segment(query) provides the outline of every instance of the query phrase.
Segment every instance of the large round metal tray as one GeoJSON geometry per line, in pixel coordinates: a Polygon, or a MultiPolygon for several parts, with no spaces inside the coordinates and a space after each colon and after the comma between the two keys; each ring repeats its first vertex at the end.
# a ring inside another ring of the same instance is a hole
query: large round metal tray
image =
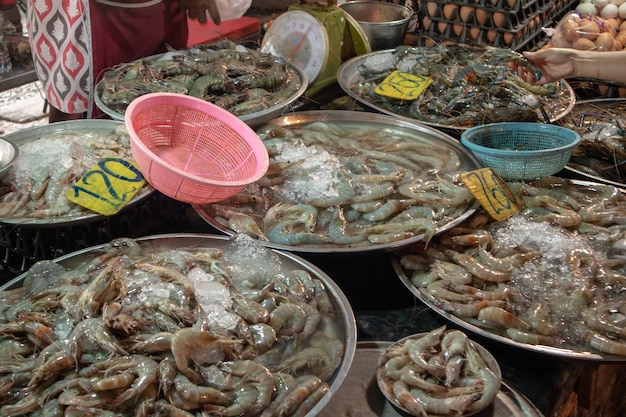
{"type": "MultiPolygon", "coordinates": [[[[330,386],[328,391],[321,399],[305,416],[311,417],[316,416],[322,411],[342,385],[351,367],[356,347],[357,332],[355,318],[349,303],[339,286],[325,273],[309,262],[293,254],[260,247],[253,250],[249,242],[238,243],[236,239],[221,236],[198,234],[165,234],[138,238],[133,241],[140,244],[141,252],[133,250],[132,254],[147,260],[151,253],[198,248],[216,248],[222,250],[225,257],[240,249],[235,245],[242,245],[245,250],[251,250],[260,257],[259,249],[268,250],[267,257],[272,259],[273,265],[280,265],[278,273],[285,273],[296,270],[304,270],[310,274],[312,278],[320,280],[324,285],[334,307],[336,315],[332,324],[325,323],[324,326],[331,326],[336,331],[335,337],[344,337],[344,351],[340,366],[336,370],[334,374],[328,382],[330,386]]],[[[88,262],[119,244],[115,239],[110,243],[91,247],[62,256],[51,261],[70,270],[88,262]]],[[[28,276],[28,271],[0,286],[0,290],[19,288],[28,276]]],[[[242,266],[242,271],[247,267],[242,266]]]]}
{"type": "MultiPolygon", "coordinates": [[[[268,122],[268,126],[295,127],[305,126],[310,123],[323,122],[350,129],[362,129],[367,128],[388,130],[390,138],[400,136],[408,139],[436,145],[459,156],[461,163],[459,172],[471,171],[481,167],[480,162],[456,140],[444,133],[413,121],[400,120],[386,115],[378,115],[366,112],[331,110],[329,111],[312,111],[295,113],[278,118],[268,122]]],[[[423,239],[425,234],[420,234],[409,238],[387,243],[361,245],[349,244],[343,245],[327,243],[292,245],[285,245],[268,241],[262,241],[264,245],[278,249],[309,253],[358,253],[372,251],[385,251],[404,246],[423,239]]],[[[215,211],[217,207],[223,207],[225,202],[208,205],[193,205],[194,209],[200,217],[217,229],[229,235],[237,234],[234,230],[221,224],[215,217],[215,211]]],[[[473,214],[478,206],[477,201],[471,201],[457,210],[453,215],[444,219],[444,223],[438,225],[437,232],[445,230],[462,222],[473,214]]],[[[264,212],[254,213],[262,219],[266,211],[267,207],[264,212]]],[[[325,149],[331,153],[333,149],[325,149]]],[[[241,203],[236,205],[241,208],[241,203]]]]}
{"type": "MultiPolygon", "coordinates": [[[[581,179],[613,185],[619,187],[624,187],[626,183],[626,178],[619,179],[619,173],[616,167],[605,174],[597,170],[588,170],[590,164],[600,162],[607,166],[616,164],[611,159],[617,149],[611,149],[611,147],[601,148],[593,138],[591,127],[594,123],[598,122],[618,129],[615,139],[621,143],[619,151],[626,155],[623,144],[626,131],[620,131],[626,128],[626,99],[614,98],[606,98],[577,101],[571,112],[559,121],[560,124],[579,133],[582,139],[581,145],[578,146],[579,151],[573,153],[569,163],[564,167],[565,171],[581,179]],[[595,156],[593,151],[594,147],[598,149],[595,156]]],[[[620,158],[622,162],[625,158],[620,158]]]]}
{"type": "MultiPolygon", "coordinates": [[[[247,114],[237,116],[243,121],[251,127],[256,127],[266,122],[287,112],[304,93],[308,86],[308,81],[306,73],[298,67],[290,63],[286,62],[290,69],[299,75],[301,82],[300,87],[291,96],[280,102],[265,109],[247,114]]],[[[104,86],[102,79],[96,85],[95,89],[94,100],[98,108],[113,119],[120,121],[124,121],[124,114],[112,109],[102,102],[101,96],[104,86]]],[[[147,63],[155,62],[166,57],[171,57],[175,52],[163,54],[159,54],[142,59],[147,63]]],[[[119,71],[132,64],[132,62],[121,66],[115,70],[119,71]]]]}
{"type": "MultiPolygon", "coordinates": [[[[392,343],[381,341],[364,342],[357,342],[355,355],[349,372],[342,386],[330,402],[318,416],[323,417],[331,417],[355,415],[362,417],[403,417],[407,415],[396,408],[386,399],[378,387],[376,379],[376,369],[379,358],[392,343]]],[[[543,417],[542,413],[523,395],[503,381],[500,390],[492,404],[486,409],[474,416],[478,417],[543,417]]]]}
{"type": "MultiPolygon", "coordinates": [[[[400,262],[400,252],[397,252],[392,255],[392,265],[400,280],[415,297],[442,317],[458,326],[475,334],[495,341],[505,345],[541,354],[569,359],[604,362],[626,362],[626,356],[616,355],[604,353],[599,353],[590,349],[580,348],[564,348],[545,345],[538,345],[518,342],[496,331],[480,327],[470,321],[464,319],[444,310],[439,304],[437,299],[432,295],[421,292],[412,282],[406,271],[402,266],[400,262]]],[[[576,186],[585,187],[589,187],[599,184],[591,182],[576,180],[565,180],[576,186]]],[[[480,226],[485,228],[488,226],[480,226]]],[[[471,232],[467,229],[467,233],[471,232]]]]}
{"type": "MultiPolygon", "coordinates": [[[[388,109],[370,101],[353,91],[352,86],[367,81],[366,77],[362,75],[360,69],[365,65],[371,66],[378,72],[395,68],[400,69],[412,66],[417,56],[405,52],[399,60],[395,49],[387,50],[377,51],[352,58],[344,63],[340,68],[337,75],[337,79],[340,86],[348,95],[365,107],[382,113],[394,116],[404,120],[412,121],[416,120],[427,125],[444,129],[464,130],[473,126],[460,126],[453,123],[447,124],[437,123],[416,119],[388,109]]],[[[550,123],[560,119],[570,112],[575,103],[575,93],[566,81],[560,81],[557,85],[558,96],[543,109],[550,123]]],[[[538,113],[538,120],[542,121],[546,118],[542,112],[538,113]]],[[[414,48],[418,50],[422,48],[418,47],[414,48]]]]}
{"type": "MultiPolygon", "coordinates": [[[[8,140],[19,146],[48,136],[66,134],[77,134],[81,132],[93,132],[105,135],[114,133],[117,129],[124,128],[124,124],[118,121],[85,119],[61,122],[45,125],[31,127],[3,136],[8,140]]],[[[98,213],[85,209],[85,210],[69,214],[43,218],[21,217],[10,217],[0,218],[0,223],[11,224],[27,227],[56,227],[87,223],[107,218],[98,213]]],[[[147,183],[119,213],[149,197],[156,190],[147,183]]]]}

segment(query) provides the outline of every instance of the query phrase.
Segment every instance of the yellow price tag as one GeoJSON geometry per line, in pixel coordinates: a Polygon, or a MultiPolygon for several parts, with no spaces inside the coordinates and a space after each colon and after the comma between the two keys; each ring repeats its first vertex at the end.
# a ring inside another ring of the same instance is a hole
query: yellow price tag
{"type": "Polygon", "coordinates": [[[489,167],[461,174],[461,179],[471,192],[477,199],[490,216],[496,220],[501,221],[511,217],[522,209],[522,204],[518,197],[510,191],[502,179],[489,167]]]}
{"type": "Polygon", "coordinates": [[[382,81],[374,90],[377,94],[392,98],[403,100],[414,100],[434,81],[429,77],[419,76],[395,70],[382,81]]]}
{"type": "Polygon", "coordinates": [[[88,171],[67,191],[66,196],[70,201],[94,211],[103,215],[113,215],[125,206],[145,184],[145,179],[134,162],[118,158],[104,158],[88,171]]]}

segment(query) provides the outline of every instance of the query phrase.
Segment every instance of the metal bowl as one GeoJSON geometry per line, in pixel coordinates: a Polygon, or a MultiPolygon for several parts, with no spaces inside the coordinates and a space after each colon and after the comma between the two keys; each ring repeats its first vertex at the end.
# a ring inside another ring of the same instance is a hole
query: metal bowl
{"type": "MultiPolygon", "coordinates": [[[[362,141],[359,149],[350,150],[350,156],[355,159],[361,158],[367,162],[375,163],[368,159],[367,132],[385,132],[390,146],[415,145],[420,143],[425,154],[428,148],[435,148],[443,154],[455,155],[459,162],[457,167],[446,173],[440,171],[441,175],[470,171],[480,168],[480,162],[456,140],[442,132],[414,122],[409,122],[388,116],[364,112],[332,111],[321,111],[298,112],[272,120],[267,124],[267,128],[307,129],[307,125],[329,125],[353,134],[350,139],[355,142],[362,141]]],[[[266,245],[277,249],[311,253],[359,253],[371,251],[384,251],[400,247],[424,239],[426,233],[420,233],[394,241],[382,243],[372,243],[365,241],[347,243],[326,242],[322,243],[308,242],[285,244],[270,239],[261,242],[266,245]]],[[[239,233],[219,221],[217,212],[226,208],[233,208],[251,213],[254,218],[262,221],[270,209],[284,203],[291,203],[286,199],[267,202],[267,207],[257,204],[253,201],[243,202],[235,196],[231,203],[227,200],[218,204],[192,205],[197,214],[212,226],[227,234],[231,235],[239,233]]],[[[478,206],[477,202],[472,199],[460,205],[450,216],[446,215],[437,220],[437,233],[460,223],[472,215],[478,206]]],[[[263,200],[270,200],[268,194],[281,190],[281,184],[255,186],[254,191],[248,191],[263,200]]],[[[320,151],[335,156],[342,156],[348,153],[340,145],[329,140],[320,151]]],[[[423,172],[415,170],[410,174],[427,177],[431,180],[436,180],[437,175],[426,174],[427,168],[423,172]]],[[[434,203],[424,203],[423,206],[432,206],[433,210],[449,212],[449,208],[439,207],[434,203]]],[[[418,151],[405,150],[404,157],[408,154],[417,155],[418,151]]],[[[398,192],[386,196],[393,200],[398,192]]],[[[384,227],[385,220],[376,223],[384,227]]],[[[239,194],[248,194],[247,188],[239,194]]]]}
{"type": "MultiPolygon", "coordinates": [[[[304,93],[308,86],[308,79],[306,73],[297,66],[287,62],[290,69],[299,75],[301,82],[300,87],[289,97],[263,110],[237,116],[252,128],[256,127],[290,110],[297,103],[295,103],[304,93]]],[[[101,97],[104,86],[102,79],[96,84],[94,98],[97,107],[114,120],[124,121],[124,114],[117,111],[109,107],[103,102],[101,97]]],[[[157,61],[162,58],[165,54],[159,54],[142,59],[147,63],[157,61]]],[[[118,70],[123,70],[125,66],[133,64],[129,63],[115,69],[118,70]]]]}
{"type": "Polygon", "coordinates": [[[412,13],[408,7],[398,4],[388,2],[374,1],[360,1],[350,1],[339,5],[339,7],[349,14],[356,20],[367,36],[372,51],[393,48],[403,43],[412,13]]]}
{"type": "MultiPolygon", "coordinates": [[[[413,343],[424,337],[434,334],[440,331],[444,334],[448,332],[458,330],[448,330],[436,329],[430,332],[427,332],[410,335],[401,339],[385,349],[384,353],[379,357],[376,376],[378,385],[381,391],[387,399],[390,402],[396,407],[409,415],[413,415],[417,417],[422,417],[424,413],[413,413],[402,404],[394,392],[394,383],[396,379],[391,378],[387,375],[385,366],[391,359],[399,357],[397,352],[405,349],[413,351],[408,355],[412,358],[414,354],[418,356],[424,354],[426,359],[437,353],[442,352],[442,346],[438,343],[427,351],[418,351],[413,347],[407,347],[409,342],[413,343]]],[[[465,349],[474,349],[488,370],[490,370],[497,381],[497,389],[493,394],[493,398],[481,406],[480,408],[475,405],[476,409],[466,413],[462,410],[451,411],[441,415],[437,414],[437,417],[466,417],[477,414],[487,408],[497,397],[502,381],[502,375],[500,367],[496,359],[486,348],[474,341],[468,340],[468,345],[465,349]]],[[[415,366],[420,377],[426,380],[430,376],[428,371],[424,369],[420,369],[419,365],[409,364],[408,367],[415,366]]],[[[465,351],[459,354],[463,359],[463,373],[467,369],[468,363],[467,357],[465,351]]],[[[438,384],[442,387],[446,387],[441,380],[438,384]]],[[[478,376],[472,372],[472,376],[478,376]]],[[[446,361],[451,358],[445,358],[446,361]]],[[[494,380],[494,388],[496,387],[494,380]]]]}
{"type": "MultiPolygon", "coordinates": [[[[331,417],[355,415],[366,417],[406,417],[406,413],[402,411],[387,400],[378,387],[376,377],[378,362],[381,356],[392,343],[387,341],[363,341],[357,343],[356,353],[349,373],[340,390],[322,412],[319,417],[331,417]]],[[[543,417],[542,413],[528,398],[502,380],[501,388],[491,406],[480,415],[492,417],[543,417]]]]}
{"type": "Polygon", "coordinates": [[[0,179],[4,177],[9,169],[17,158],[19,154],[19,150],[17,146],[11,141],[5,138],[0,138],[0,179]]]}
{"type": "MultiPolygon", "coordinates": [[[[31,267],[32,275],[28,271],[3,285],[0,290],[16,289],[26,283],[32,286],[34,281],[49,278],[46,274],[55,269],[53,265],[58,265],[71,272],[86,267],[87,263],[107,258],[98,256],[121,250],[125,258],[146,261],[153,253],[171,254],[178,250],[215,249],[222,251],[225,262],[217,267],[226,269],[233,277],[248,273],[257,272],[265,266],[273,273],[284,274],[295,270],[308,272],[311,278],[319,280],[323,284],[335,310],[334,318],[324,317],[316,329],[344,341],[344,348],[340,363],[333,374],[327,381],[329,388],[322,398],[306,413],[307,417],[317,416],[329,402],[341,386],[349,371],[356,349],[356,324],[354,315],[347,299],[340,288],[322,271],[311,263],[292,254],[261,247],[247,241],[240,242],[226,237],[200,234],[166,234],[139,238],[133,241],[127,239],[115,240],[107,244],[95,246],[60,257],[37,269],[38,273],[31,267]],[[261,260],[252,265],[241,263],[234,264],[234,260],[241,260],[243,255],[252,252],[252,258],[261,260]]],[[[197,296],[204,294],[200,289],[196,289],[197,296]]]]}
{"type": "MultiPolygon", "coordinates": [[[[423,245],[406,247],[396,252],[392,258],[392,266],[403,285],[421,302],[443,318],[463,329],[506,346],[512,347],[539,354],[567,359],[603,362],[626,363],[626,356],[601,352],[595,349],[586,341],[562,341],[558,338],[554,343],[550,339],[540,340],[537,344],[515,340],[508,336],[503,326],[491,326],[480,321],[476,316],[464,317],[454,314],[454,304],[462,305],[462,302],[452,303],[445,299],[436,296],[424,288],[418,288],[413,281],[419,273],[414,273],[418,269],[404,268],[401,257],[406,254],[424,254],[426,249],[423,245]]],[[[573,230],[572,235],[585,239],[588,243],[582,242],[580,246],[587,245],[596,248],[593,257],[602,258],[607,264],[611,261],[617,261],[621,266],[620,251],[617,247],[611,248],[609,242],[597,242],[604,231],[594,236],[590,233],[579,233],[573,230]]],[[[573,195],[578,189],[581,194],[586,191],[592,192],[605,189],[603,184],[594,183],[586,181],[558,179],[559,186],[546,188],[548,194],[557,188],[572,187],[567,195],[573,195]]],[[[590,299],[588,303],[595,301],[599,303],[621,300],[619,290],[612,293],[613,285],[593,285],[598,291],[592,291],[594,299],[590,299]]],[[[439,244],[433,240],[427,249],[433,255],[426,255],[418,267],[424,267],[427,273],[430,262],[435,262],[436,254],[449,248],[448,243],[439,244]]],[[[558,277],[554,276],[554,283],[534,288],[547,302],[560,300],[558,296],[548,293],[552,289],[557,287],[558,277]]],[[[489,224],[483,224],[478,227],[461,225],[460,234],[471,235],[474,231],[489,230],[489,225],[502,226],[502,222],[491,220],[489,224]]],[[[556,252],[567,247],[562,239],[559,244],[558,233],[551,233],[555,236],[544,236],[537,234],[537,241],[543,240],[549,244],[553,243],[556,252]]],[[[583,279],[572,275],[559,285],[568,296],[565,300],[575,299],[576,295],[575,289],[567,286],[572,282],[583,279]]],[[[563,323],[563,318],[551,318],[556,321],[561,320],[561,326],[571,323],[584,325],[582,318],[572,318],[573,322],[563,323]]],[[[532,273],[536,277],[546,276],[546,270],[535,266],[532,273]]],[[[626,191],[615,188],[621,193],[621,202],[626,202],[626,191]]],[[[595,281],[596,273],[584,275],[591,282],[595,281]]],[[[552,261],[555,266],[563,263],[561,259],[555,257],[552,261]]],[[[522,303],[510,307],[512,311],[518,311],[522,303]]],[[[455,241],[449,236],[441,236],[448,242],[455,241]]],[[[578,312],[588,306],[576,306],[578,312]]],[[[471,245],[464,248],[469,253],[472,249],[471,245]]],[[[515,229],[508,236],[515,237],[515,229]]],[[[620,284],[615,284],[615,288],[621,288],[620,284]]],[[[597,226],[602,223],[594,223],[593,227],[597,226]]],[[[547,220],[545,225],[550,226],[547,220]]],[[[514,303],[513,299],[507,302],[514,303]]],[[[563,228],[564,232],[569,229],[563,228]]],[[[498,243],[494,241],[494,246],[498,243]]]]}
{"type": "MultiPolygon", "coordinates": [[[[106,135],[114,134],[119,129],[125,129],[123,123],[118,121],[85,119],[60,122],[27,128],[6,135],[5,139],[18,148],[23,145],[46,137],[78,134],[95,133],[106,135]]],[[[19,217],[0,217],[0,223],[19,225],[21,227],[57,227],[90,222],[106,218],[105,216],[90,210],[86,209],[64,215],[37,218],[23,216],[19,217]]],[[[133,198],[120,212],[146,199],[156,190],[148,184],[139,190],[133,198]]]]}
{"type": "MultiPolygon", "coordinates": [[[[398,51],[392,49],[377,51],[352,58],[341,65],[337,74],[337,81],[346,94],[365,107],[379,112],[397,117],[403,120],[418,122],[441,129],[452,129],[458,131],[464,130],[472,126],[461,126],[455,123],[455,119],[450,118],[450,123],[437,123],[407,116],[408,103],[392,108],[387,108],[364,97],[353,90],[353,86],[371,81],[368,77],[374,78],[379,77],[384,73],[393,69],[397,69],[401,71],[409,71],[419,57],[410,50],[414,50],[426,54],[433,47],[414,47],[405,51],[398,51]],[[368,72],[364,76],[363,71],[368,72]]],[[[565,81],[560,81],[557,85],[557,91],[554,98],[539,111],[538,120],[548,119],[551,123],[560,119],[571,111],[576,101],[575,93],[569,84],[565,81]]]]}

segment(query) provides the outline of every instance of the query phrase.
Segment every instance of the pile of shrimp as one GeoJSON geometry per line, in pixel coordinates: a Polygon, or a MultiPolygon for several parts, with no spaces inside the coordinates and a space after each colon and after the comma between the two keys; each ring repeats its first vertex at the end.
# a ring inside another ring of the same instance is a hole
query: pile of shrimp
{"type": "Polygon", "coordinates": [[[492,47],[474,48],[463,45],[439,45],[421,48],[402,46],[397,47],[388,59],[381,60],[375,53],[358,66],[358,75],[349,87],[358,97],[391,113],[442,126],[466,128],[482,124],[509,121],[552,121],[558,119],[563,111],[573,105],[573,94],[567,94],[562,82],[534,86],[521,79],[508,65],[511,61],[534,71],[539,76],[537,69],[520,54],[509,49],[492,47]],[[378,94],[377,87],[395,70],[421,77],[427,77],[433,81],[415,100],[397,99],[378,94]]]}
{"type": "Polygon", "coordinates": [[[83,255],[77,265],[70,268],[51,261],[39,261],[27,272],[22,287],[1,291],[0,358],[0,415],[129,416],[183,416],[206,415],[235,416],[302,416],[307,414],[329,390],[332,376],[341,363],[344,351],[333,303],[321,279],[299,269],[280,270],[280,260],[248,237],[237,237],[223,247],[199,244],[173,249],[123,238],[83,255]],[[235,262],[234,253],[242,247],[252,247],[257,273],[235,262]],[[270,266],[260,272],[259,263],[270,266]]]}
{"type": "Polygon", "coordinates": [[[89,210],[68,200],[65,194],[83,175],[103,158],[110,157],[132,160],[130,149],[130,138],[123,123],[114,123],[110,131],[106,129],[68,129],[64,131],[56,131],[33,138],[20,144],[18,157],[0,184],[0,218],[9,219],[29,219],[68,218],[88,214],[89,210]]]}
{"type": "Polygon", "coordinates": [[[437,416],[457,416],[476,413],[484,409],[493,402],[501,386],[501,374],[498,364],[488,352],[469,340],[466,334],[458,330],[448,330],[443,326],[429,332],[407,337],[389,347],[380,358],[377,376],[382,391],[395,403],[412,415],[420,417],[437,416]]]}
{"type": "Polygon", "coordinates": [[[568,166],[589,175],[625,184],[626,178],[626,131],[624,127],[626,123],[626,102],[622,100],[603,100],[580,101],[567,116],[560,120],[559,124],[579,133],[582,140],[579,146],[574,149],[568,166]]]}
{"type": "Polygon", "coordinates": [[[622,190],[610,185],[571,181],[552,177],[529,183],[507,182],[508,188],[519,196],[523,209],[505,221],[495,222],[485,213],[479,213],[464,224],[449,230],[434,239],[428,247],[415,245],[399,254],[399,262],[403,271],[414,286],[414,293],[441,309],[462,319],[472,325],[525,344],[544,345],[571,351],[626,355],[626,227],[626,199],[622,190]]]}
{"type": "Polygon", "coordinates": [[[257,113],[292,100],[302,89],[304,81],[293,65],[289,64],[285,59],[243,47],[225,39],[217,42],[193,46],[183,50],[171,51],[159,57],[143,58],[119,66],[106,71],[98,84],[96,93],[104,105],[111,111],[124,115],[129,104],[136,98],[149,93],[168,92],[188,95],[202,99],[222,108],[238,116],[248,115],[257,113]]]}
{"type": "Polygon", "coordinates": [[[429,239],[442,227],[466,214],[476,201],[460,180],[460,173],[474,168],[459,151],[444,141],[433,141],[407,129],[346,122],[315,121],[291,126],[266,125],[257,131],[270,154],[270,166],[265,176],[233,197],[216,204],[199,206],[200,210],[210,215],[214,221],[231,230],[280,245],[323,248],[355,248],[391,244],[409,239],[429,239]]]}

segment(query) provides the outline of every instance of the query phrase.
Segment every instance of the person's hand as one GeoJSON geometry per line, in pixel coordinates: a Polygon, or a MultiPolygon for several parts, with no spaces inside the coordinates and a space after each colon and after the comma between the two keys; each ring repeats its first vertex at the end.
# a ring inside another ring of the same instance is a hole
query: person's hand
{"type": "Polygon", "coordinates": [[[541,77],[537,79],[532,68],[525,67],[511,62],[511,67],[515,70],[522,79],[532,84],[543,84],[563,79],[575,75],[575,71],[574,58],[578,52],[574,49],[570,48],[556,48],[550,47],[534,52],[525,51],[523,54],[541,73],[541,77]]]}
{"type": "Polygon", "coordinates": [[[178,0],[179,7],[182,11],[186,12],[189,18],[196,20],[203,24],[207,22],[207,12],[214,23],[218,25],[221,23],[221,19],[218,7],[217,6],[216,0],[178,0]]]}

